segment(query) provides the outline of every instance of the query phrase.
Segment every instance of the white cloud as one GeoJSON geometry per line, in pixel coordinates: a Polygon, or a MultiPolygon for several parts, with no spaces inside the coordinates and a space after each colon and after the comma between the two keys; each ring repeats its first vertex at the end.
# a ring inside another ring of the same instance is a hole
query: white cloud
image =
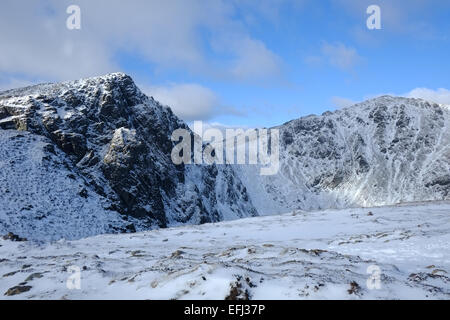
{"type": "Polygon", "coordinates": [[[241,14],[247,24],[257,24],[262,21],[267,22],[267,21],[277,27],[284,17],[283,11],[299,11],[304,9],[305,5],[309,0],[236,0],[227,0],[232,1],[239,6],[241,14]]]}
{"type": "Polygon", "coordinates": [[[351,71],[354,67],[362,61],[362,59],[354,48],[348,47],[341,43],[332,44],[324,43],[322,47],[322,54],[326,57],[328,61],[331,65],[343,70],[347,71],[351,71]]]}
{"type": "Polygon", "coordinates": [[[114,70],[115,66],[111,61],[107,48],[95,38],[93,33],[77,31],[69,31],[65,26],[66,12],[62,2],[50,1],[50,7],[46,7],[41,1],[8,1],[0,3],[0,42],[2,46],[0,53],[0,72],[22,74],[27,76],[50,79],[67,79],[93,75],[97,73],[104,73],[114,70]]]}
{"type": "Polygon", "coordinates": [[[450,105],[450,90],[444,88],[440,88],[436,90],[425,88],[416,88],[405,94],[404,96],[414,98],[420,98],[428,101],[437,103],[450,105]]]}
{"type": "MultiPolygon", "coordinates": [[[[217,122],[203,122],[203,130],[212,129],[217,129],[221,131],[224,137],[226,137],[226,130],[229,129],[235,130],[235,131],[239,129],[246,130],[250,129],[250,128],[249,126],[243,125],[230,125],[217,122]]],[[[253,128],[251,128],[251,129],[255,129],[253,128]]]]}
{"type": "Polygon", "coordinates": [[[260,41],[251,36],[244,22],[240,21],[236,14],[237,3],[224,0],[205,1],[199,0],[177,0],[159,1],[137,0],[127,3],[117,0],[79,0],[75,3],[81,7],[81,30],[67,30],[65,21],[68,16],[66,9],[74,1],[64,0],[30,1],[0,1],[0,42],[2,46],[0,53],[0,73],[8,74],[15,73],[51,80],[63,80],[102,74],[119,70],[116,54],[123,52],[141,57],[152,63],[159,69],[175,69],[213,77],[221,76],[249,78],[272,76],[277,70],[277,56],[260,41]],[[223,56],[220,51],[216,53],[213,39],[220,39],[225,41],[222,45],[227,48],[227,55],[223,56]]]}
{"type": "Polygon", "coordinates": [[[245,40],[238,42],[240,47],[235,50],[239,52],[236,61],[235,61],[231,71],[236,78],[241,79],[263,78],[280,75],[280,58],[274,54],[274,53],[267,49],[263,42],[246,38],[245,40]]]}
{"type": "Polygon", "coordinates": [[[433,25],[435,12],[448,12],[450,5],[448,1],[436,0],[398,0],[394,1],[390,0],[379,0],[375,1],[371,0],[333,0],[339,8],[343,8],[351,14],[354,18],[358,19],[359,31],[367,33],[364,35],[360,33],[358,37],[369,37],[373,32],[367,29],[364,23],[360,23],[362,14],[366,12],[367,7],[374,4],[379,5],[381,9],[381,15],[382,29],[392,33],[405,35],[406,34],[411,36],[415,39],[440,39],[445,36],[445,30],[438,29],[433,25]]]}
{"type": "Polygon", "coordinates": [[[346,98],[335,96],[331,98],[332,105],[338,108],[345,108],[353,105],[357,103],[358,102],[346,98]]]}
{"type": "Polygon", "coordinates": [[[2,78],[0,78],[0,91],[2,91],[10,89],[19,88],[33,85],[35,83],[31,81],[18,78],[9,78],[5,80],[2,80],[2,78]]]}
{"type": "MultiPolygon", "coordinates": [[[[367,100],[376,98],[384,95],[404,97],[411,98],[418,98],[423,99],[427,101],[436,103],[450,105],[450,90],[443,88],[439,88],[435,90],[427,88],[416,88],[406,93],[400,94],[391,93],[373,94],[364,96],[362,100],[367,100]]],[[[346,98],[336,96],[331,98],[333,105],[341,108],[350,106],[359,102],[357,102],[346,98]]]]}
{"type": "Polygon", "coordinates": [[[142,89],[147,95],[152,96],[158,101],[165,105],[170,106],[173,112],[182,119],[187,121],[209,119],[219,104],[219,100],[211,90],[197,84],[174,84],[166,87],[161,86],[145,87],[142,89]]]}
{"type": "Polygon", "coordinates": [[[220,100],[214,92],[210,89],[197,84],[172,84],[168,86],[153,86],[147,87],[143,86],[142,89],[145,93],[161,103],[170,107],[177,116],[186,121],[205,120],[209,119],[214,116],[222,114],[231,114],[240,116],[242,113],[232,107],[228,107],[222,104],[220,100]]]}
{"type": "Polygon", "coordinates": [[[322,64],[323,60],[321,56],[317,56],[311,55],[310,56],[306,56],[304,59],[304,62],[308,65],[314,67],[320,66],[322,64]]]}

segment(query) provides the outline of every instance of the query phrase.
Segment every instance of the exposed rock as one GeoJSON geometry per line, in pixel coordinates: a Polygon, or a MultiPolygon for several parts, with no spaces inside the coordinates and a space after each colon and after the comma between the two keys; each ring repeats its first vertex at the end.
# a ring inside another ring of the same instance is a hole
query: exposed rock
{"type": "Polygon", "coordinates": [[[298,209],[304,210],[387,205],[406,202],[444,200],[450,200],[450,106],[433,104],[423,100],[388,96],[383,96],[333,112],[329,112],[319,116],[309,116],[294,120],[276,128],[280,130],[281,143],[280,150],[280,170],[276,176],[260,176],[257,170],[246,167],[241,167],[240,176],[255,206],[265,214],[280,213],[298,209]]]}
{"type": "Polygon", "coordinates": [[[352,281],[350,284],[350,289],[349,289],[346,291],[350,294],[354,294],[356,295],[360,293],[361,289],[361,288],[357,282],[356,281],[352,281]]]}
{"type": "Polygon", "coordinates": [[[248,290],[242,288],[242,284],[238,281],[230,285],[230,290],[229,294],[225,297],[225,300],[249,300],[249,295],[248,290]]]}
{"type": "Polygon", "coordinates": [[[174,165],[170,156],[175,143],[171,139],[172,132],[178,128],[190,129],[171,110],[141,92],[130,77],[120,72],[104,76],[57,84],[46,84],[0,92],[0,164],[7,169],[0,172],[0,232],[12,231],[33,240],[73,239],[106,232],[131,232],[182,224],[197,224],[297,210],[385,205],[406,202],[450,199],[450,108],[421,100],[383,96],[338,111],[304,117],[279,126],[281,141],[279,173],[273,176],[261,176],[258,166],[202,165],[174,165]]]}
{"type": "Polygon", "coordinates": [[[10,232],[4,236],[3,237],[4,240],[16,241],[19,242],[27,241],[27,239],[26,238],[22,238],[15,234],[11,232],[10,232]]]}
{"type": "Polygon", "coordinates": [[[34,273],[32,274],[25,279],[25,282],[27,282],[31,281],[35,279],[38,279],[43,277],[43,274],[41,273],[34,273]]]}
{"type": "Polygon", "coordinates": [[[6,296],[10,296],[17,295],[22,293],[27,292],[33,287],[30,286],[21,285],[10,288],[6,291],[4,295],[6,296]]]}
{"type": "MultiPolygon", "coordinates": [[[[179,128],[189,129],[186,124],[177,118],[168,107],[163,106],[140,91],[129,76],[121,73],[114,73],[106,76],[56,84],[44,84],[0,93],[0,134],[12,144],[10,140],[18,138],[18,133],[13,137],[2,129],[28,131],[32,138],[47,146],[33,151],[39,155],[39,170],[49,170],[53,167],[64,168],[64,177],[75,181],[53,181],[56,187],[63,187],[59,182],[76,187],[76,195],[70,195],[81,203],[91,201],[102,204],[105,216],[116,217],[111,211],[121,214],[125,222],[106,222],[98,228],[106,232],[127,232],[155,227],[163,227],[184,223],[198,224],[258,215],[244,187],[230,166],[175,165],[171,159],[171,152],[175,142],[170,141],[172,132],[179,128]]],[[[26,235],[33,235],[37,231],[33,221],[25,222],[30,217],[48,219],[56,214],[51,209],[58,194],[49,194],[45,202],[51,202],[50,206],[33,203],[34,209],[26,215],[11,210],[3,214],[0,232],[8,226],[15,225],[19,231],[26,226],[26,235]]],[[[21,181],[21,190],[30,190],[30,195],[22,192],[21,201],[27,201],[34,197],[31,193],[36,188],[21,181]]],[[[1,155],[4,160],[10,159],[15,163],[24,161],[11,149],[7,156],[1,155]]],[[[79,236],[57,231],[51,239],[60,237],[75,238],[79,236]]],[[[15,172],[6,172],[3,179],[15,179],[15,172]]],[[[10,198],[1,193],[0,202],[11,203],[10,198]]],[[[38,149],[30,143],[21,148],[38,149]]],[[[30,136],[26,136],[24,143],[28,143],[30,136]]],[[[79,208],[82,217],[84,208],[79,208]]]]}

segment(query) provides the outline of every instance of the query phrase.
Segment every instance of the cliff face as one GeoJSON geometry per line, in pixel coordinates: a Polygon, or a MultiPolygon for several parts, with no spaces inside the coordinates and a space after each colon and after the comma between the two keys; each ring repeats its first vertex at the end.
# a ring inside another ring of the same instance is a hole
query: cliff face
{"type": "Polygon", "coordinates": [[[280,156],[280,172],[274,176],[260,176],[255,168],[241,167],[240,174],[250,193],[250,197],[260,210],[265,207],[265,214],[284,212],[291,209],[309,209],[373,206],[407,202],[450,199],[450,110],[448,106],[434,104],[421,100],[384,96],[333,112],[327,112],[320,116],[310,116],[291,121],[279,127],[281,139],[280,156]]]}
{"type": "MultiPolygon", "coordinates": [[[[130,220],[127,230],[142,229],[157,226],[162,227],[184,223],[203,223],[257,215],[256,211],[248,198],[245,188],[229,166],[193,166],[174,165],[170,157],[174,144],[171,140],[171,133],[178,128],[189,128],[168,109],[140,91],[129,76],[119,73],[105,76],[58,84],[44,84],[0,93],[0,135],[7,136],[6,132],[26,131],[58,151],[58,156],[72,175],[79,177],[85,186],[88,198],[91,194],[104,199],[103,209],[107,211],[120,213],[121,219],[130,220]]],[[[13,220],[22,213],[1,209],[3,229],[13,226],[13,220]]],[[[20,194],[20,201],[28,202],[26,194],[20,194]]],[[[8,196],[1,194],[1,200],[8,203],[8,196]]],[[[14,173],[4,175],[14,180],[14,173]]],[[[24,181],[21,187],[27,189],[29,185],[24,181]]],[[[45,212],[45,208],[34,208],[45,212]]],[[[10,155],[14,156],[15,152],[11,150],[10,155]]],[[[43,180],[34,183],[47,183],[43,180]]]]}

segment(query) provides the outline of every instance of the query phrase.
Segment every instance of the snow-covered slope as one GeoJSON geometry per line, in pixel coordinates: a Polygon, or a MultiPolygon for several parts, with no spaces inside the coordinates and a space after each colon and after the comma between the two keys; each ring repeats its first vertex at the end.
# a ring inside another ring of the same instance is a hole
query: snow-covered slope
{"type": "Polygon", "coordinates": [[[144,230],[151,228],[221,221],[299,209],[306,210],[382,205],[406,202],[450,199],[450,107],[419,100],[384,96],[331,113],[297,119],[278,127],[281,137],[280,172],[273,176],[262,176],[256,165],[175,165],[170,158],[174,143],[171,139],[172,132],[179,128],[189,129],[169,108],[144,95],[128,75],[116,73],[104,76],[56,84],[46,84],[0,92],[0,139],[5,142],[0,149],[2,189],[12,188],[13,194],[1,192],[0,200],[0,233],[13,232],[30,239],[71,239],[104,232],[144,230]],[[42,154],[44,161],[29,159],[29,154],[42,154]],[[65,229],[66,224],[72,226],[76,223],[85,230],[65,229]],[[47,199],[54,199],[54,206],[45,205],[47,199]]]}
{"type": "Polygon", "coordinates": [[[279,213],[298,208],[305,210],[327,208],[357,207],[429,200],[437,200],[450,199],[450,106],[434,104],[418,99],[384,96],[333,112],[327,112],[320,116],[310,116],[291,121],[279,127],[281,140],[280,172],[273,176],[260,176],[258,168],[247,166],[240,167],[240,177],[249,192],[252,201],[260,212],[267,214],[279,213]]]}
{"type": "MultiPolygon", "coordinates": [[[[32,200],[40,197],[40,193],[32,194],[33,190],[44,184],[48,198],[56,198],[63,204],[72,190],[63,195],[57,191],[62,188],[77,189],[80,185],[87,185],[86,205],[96,202],[98,216],[122,214],[124,219],[128,219],[127,229],[131,231],[189,223],[195,224],[257,215],[240,181],[229,166],[186,166],[173,164],[170,155],[175,143],[171,141],[171,133],[178,128],[188,129],[187,125],[177,118],[168,107],[163,106],[140,91],[129,76],[121,73],[115,73],[104,76],[56,84],[46,84],[0,92],[0,138],[6,140],[19,131],[29,131],[40,144],[47,143],[51,147],[39,149],[44,157],[51,157],[52,150],[58,149],[58,161],[63,162],[66,168],[48,174],[45,168],[25,161],[24,166],[34,166],[39,172],[33,172],[38,180],[17,179],[22,173],[19,166],[3,165],[2,170],[3,183],[9,185],[15,184],[17,190],[27,190],[13,198],[7,193],[0,193],[0,202],[8,205],[0,207],[0,233],[15,230],[20,236],[35,240],[50,229],[51,237],[74,237],[100,232],[94,223],[90,223],[92,208],[79,211],[78,220],[86,218],[79,226],[93,230],[62,232],[65,224],[72,225],[70,211],[76,211],[78,197],[64,206],[48,207],[42,202],[32,200]],[[32,206],[38,214],[29,215],[26,211],[13,209],[9,204],[17,201],[32,206]],[[70,171],[76,178],[69,187],[70,181],[64,178],[70,171]],[[38,219],[42,215],[47,216],[44,229],[38,219]],[[100,199],[106,199],[107,205],[102,205],[100,199]],[[66,219],[59,219],[67,214],[66,219]]],[[[14,157],[33,149],[33,142],[22,144],[9,143],[1,148],[0,158],[14,161],[14,157]]],[[[123,229],[123,224],[113,225],[114,229],[123,229]]]]}
{"type": "Polygon", "coordinates": [[[297,211],[279,216],[258,217],[228,222],[154,230],[137,234],[103,235],[76,241],[59,241],[55,243],[38,245],[28,242],[15,242],[0,240],[0,298],[10,299],[221,299],[228,298],[274,299],[450,299],[450,226],[449,222],[450,202],[435,203],[362,209],[349,209],[308,212],[297,211]],[[80,290],[76,289],[77,281],[76,270],[80,270],[80,290]]]}
{"type": "Polygon", "coordinates": [[[31,240],[58,240],[62,237],[69,239],[74,239],[118,231],[125,231],[129,222],[123,220],[119,213],[105,209],[111,204],[107,200],[96,193],[76,170],[72,169],[63,152],[54,147],[51,141],[44,137],[24,132],[10,130],[0,133],[0,234],[4,235],[9,232],[27,237],[31,240]]]}

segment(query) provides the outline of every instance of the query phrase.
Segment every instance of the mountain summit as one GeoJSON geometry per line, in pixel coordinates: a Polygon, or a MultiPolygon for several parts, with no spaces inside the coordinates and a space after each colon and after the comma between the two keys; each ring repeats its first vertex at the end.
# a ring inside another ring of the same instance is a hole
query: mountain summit
{"type": "Polygon", "coordinates": [[[31,238],[56,239],[62,237],[70,238],[97,234],[98,228],[106,232],[143,230],[153,227],[163,227],[186,223],[195,224],[257,215],[256,211],[248,198],[245,188],[229,166],[186,166],[173,164],[170,155],[174,144],[171,140],[171,133],[178,128],[188,129],[187,125],[175,116],[171,110],[141,92],[130,77],[120,72],[104,76],[56,84],[46,84],[0,92],[0,135],[3,147],[1,159],[0,233],[9,231],[31,238]],[[17,179],[18,175],[25,172],[33,180],[17,179]],[[77,223],[86,230],[67,230],[69,225],[77,229],[77,223]],[[124,221],[120,223],[110,222],[110,219],[124,221]],[[86,221],[95,216],[95,223],[86,221]],[[92,203],[96,204],[96,208],[88,207],[92,203]],[[62,218],[55,222],[54,217],[62,218]],[[41,230],[37,226],[46,226],[41,230]]]}
{"type": "Polygon", "coordinates": [[[120,72],[104,76],[55,84],[44,84],[0,92],[0,234],[12,233],[34,240],[74,239],[102,233],[127,232],[185,224],[196,224],[285,212],[296,209],[307,210],[385,205],[406,202],[450,199],[450,111],[448,107],[417,99],[383,96],[338,111],[304,117],[277,127],[281,137],[279,173],[272,176],[261,176],[257,165],[175,165],[170,156],[175,143],[170,139],[174,130],[181,128],[191,131],[171,110],[141,92],[130,77],[120,72]]]}
{"type": "Polygon", "coordinates": [[[278,127],[281,136],[280,157],[280,170],[277,176],[269,177],[260,176],[251,168],[242,168],[240,175],[258,209],[268,214],[286,212],[294,209],[313,210],[317,209],[374,206],[387,205],[405,202],[440,200],[450,199],[450,110],[449,106],[435,104],[419,99],[385,96],[381,96],[334,112],[326,112],[320,116],[313,115],[294,120],[278,127]]]}

